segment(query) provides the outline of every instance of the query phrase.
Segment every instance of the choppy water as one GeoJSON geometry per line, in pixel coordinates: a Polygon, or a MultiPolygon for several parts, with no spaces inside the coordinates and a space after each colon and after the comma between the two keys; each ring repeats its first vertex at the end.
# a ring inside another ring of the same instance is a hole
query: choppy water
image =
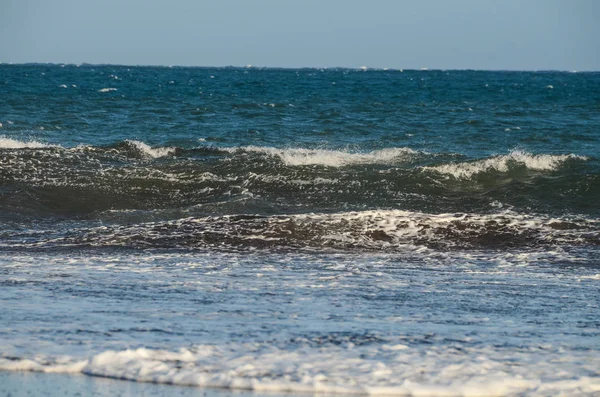
{"type": "Polygon", "coordinates": [[[275,69],[118,67],[85,65],[0,65],[0,300],[0,369],[82,373],[142,381],[264,390],[412,395],[593,395],[600,392],[600,248],[600,73],[275,69]]]}

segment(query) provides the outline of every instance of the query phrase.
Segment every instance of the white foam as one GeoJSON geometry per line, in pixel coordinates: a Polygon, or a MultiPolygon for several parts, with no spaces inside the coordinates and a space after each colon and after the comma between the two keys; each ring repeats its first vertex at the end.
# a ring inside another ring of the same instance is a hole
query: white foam
{"type": "Polygon", "coordinates": [[[572,154],[564,155],[555,155],[543,154],[535,155],[519,150],[515,150],[506,155],[498,156],[482,160],[471,162],[453,163],[427,167],[421,169],[432,171],[451,176],[458,179],[468,179],[477,174],[493,171],[502,172],[508,172],[512,164],[520,165],[532,170],[545,171],[553,171],[558,169],[566,161],[572,159],[587,160],[587,157],[572,154]]]}
{"type": "MultiPolygon", "coordinates": [[[[372,210],[337,213],[282,215],[256,218],[251,220],[230,215],[198,218],[190,217],[167,222],[170,232],[168,237],[158,239],[162,247],[169,243],[180,248],[180,237],[185,237],[185,247],[205,246],[204,233],[224,237],[224,244],[230,241],[237,245],[242,240],[249,241],[260,240],[283,244],[296,243],[308,248],[366,248],[372,250],[407,254],[416,253],[420,256],[437,255],[449,248],[498,243],[512,244],[545,243],[545,251],[560,245],[576,245],[587,242],[597,236],[600,225],[599,219],[555,218],[537,215],[516,213],[509,210],[494,214],[475,214],[459,213],[433,214],[395,210],[372,210]],[[476,236],[488,236],[481,242],[476,236]],[[568,227],[561,227],[566,223],[568,227]]],[[[153,234],[157,225],[162,226],[163,222],[112,228],[109,234],[103,229],[89,230],[87,244],[101,246],[107,244],[114,246],[131,244],[130,236],[145,236],[147,244],[153,244],[157,237],[153,234]]],[[[70,239],[61,239],[60,244],[71,244],[70,239]]],[[[237,186],[237,193],[245,193],[243,187],[237,186]]],[[[564,258],[577,258],[577,253],[564,258]]],[[[563,256],[564,252],[557,252],[556,256],[563,256]]]]}
{"type": "Polygon", "coordinates": [[[596,275],[586,276],[581,276],[582,280],[583,279],[600,280],[600,274],[594,274],[596,275]]]}
{"type": "Polygon", "coordinates": [[[6,136],[0,136],[0,148],[11,149],[34,148],[39,148],[56,147],[56,146],[32,140],[28,141],[21,141],[5,137],[6,136]]]}
{"type": "Polygon", "coordinates": [[[99,352],[88,359],[39,357],[16,359],[0,358],[0,370],[76,373],[134,381],[192,386],[277,392],[379,395],[399,396],[403,395],[424,396],[491,396],[521,394],[534,395],[568,395],[574,393],[592,393],[600,391],[600,377],[576,375],[578,370],[600,364],[600,359],[592,353],[561,352],[551,347],[538,351],[506,351],[489,346],[475,347],[463,346],[461,353],[450,347],[428,349],[399,345],[383,348],[348,345],[315,347],[303,346],[290,350],[260,343],[200,345],[174,350],[156,350],[145,348],[99,352]],[[520,365],[506,365],[517,357],[520,365]],[[560,354],[560,365],[551,359],[560,354]]]}
{"type": "Polygon", "coordinates": [[[0,358],[0,370],[11,371],[25,371],[34,372],[57,373],[80,373],[89,362],[86,360],[78,360],[68,357],[51,358],[43,356],[38,356],[31,359],[26,358],[18,360],[13,360],[4,358],[0,358]]]}
{"type": "Polygon", "coordinates": [[[143,142],[134,140],[125,140],[136,148],[142,153],[146,156],[153,158],[157,158],[162,157],[173,154],[177,150],[173,147],[163,147],[153,148],[143,142]]]}
{"type": "MultiPolygon", "coordinates": [[[[329,234],[319,237],[320,240],[380,248],[393,247],[418,241],[441,242],[451,245],[457,243],[456,238],[447,238],[448,230],[456,237],[479,233],[486,230],[488,224],[494,224],[504,232],[515,236],[529,234],[548,241],[574,242],[581,238],[582,234],[596,229],[600,222],[595,219],[562,219],[519,213],[509,210],[493,214],[482,214],[452,213],[432,214],[419,212],[395,210],[372,210],[370,211],[350,212],[331,214],[305,214],[295,215],[290,218],[298,226],[315,224],[324,225],[329,234]],[[564,221],[577,225],[577,228],[562,230],[554,226],[564,221]]],[[[287,221],[285,217],[280,217],[280,221],[287,221]]]]}
{"type": "Polygon", "coordinates": [[[103,88],[97,91],[100,92],[104,93],[106,92],[117,91],[117,88],[112,88],[108,87],[110,88],[103,88]]]}
{"type": "Polygon", "coordinates": [[[410,160],[417,152],[411,149],[403,147],[399,148],[389,148],[363,153],[358,153],[346,151],[336,150],[293,148],[282,149],[271,147],[245,146],[247,147],[224,149],[231,152],[235,152],[241,150],[249,152],[263,153],[280,159],[287,165],[292,166],[315,165],[321,165],[333,167],[339,167],[360,164],[374,164],[379,163],[386,164],[410,160]]]}
{"type": "Polygon", "coordinates": [[[282,175],[258,174],[250,172],[247,176],[247,178],[244,183],[245,187],[250,181],[257,180],[268,183],[288,184],[295,185],[329,185],[339,183],[339,179],[334,179],[318,177],[309,180],[299,179],[292,179],[286,176],[282,175]]]}

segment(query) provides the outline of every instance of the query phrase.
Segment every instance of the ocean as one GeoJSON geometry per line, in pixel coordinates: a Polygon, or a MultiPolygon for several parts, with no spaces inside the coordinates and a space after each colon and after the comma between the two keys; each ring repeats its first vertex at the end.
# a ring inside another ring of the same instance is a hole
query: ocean
{"type": "Polygon", "coordinates": [[[27,371],[170,385],[161,388],[187,386],[266,393],[416,396],[598,396],[600,387],[600,73],[412,70],[152,67],[95,65],[0,64],[0,368],[3,378],[27,371]]]}

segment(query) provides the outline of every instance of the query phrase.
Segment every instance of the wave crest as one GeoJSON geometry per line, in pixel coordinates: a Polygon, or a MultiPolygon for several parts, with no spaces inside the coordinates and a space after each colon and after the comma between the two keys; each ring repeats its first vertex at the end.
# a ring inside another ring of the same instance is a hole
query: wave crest
{"type": "Polygon", "coordinates": [[[494,249],[561,246],[568,245],[600,245],[600,220],[588,218],[556,218],[517,213],[509,211],[493,214],[462,213],[456,214],[433,214],[396,210],[367,211],[326,214],[308,214],[263,216],[255,215],[229,215],[198,218],[185,218],[172,221],[96,228],[70,232],[68,236],[61,237],[52,235],[23,246],[24,236],[14,236],[19,242],[7,239],[5,243],[23,247],[125,247],[137,249],[153,248],[162,249],[198,249],[218,247],[240,249],[273,248],[355,250],[402,252],[423,248],[436,250],[489,248],[494,249]]]}
{"type": "Polygon", "coordinates": [[[42,148],[57,147],[57,146],[33,140],[27,141],[22,141],[6,137],[3,134],[0,138],[0,149],[22,149],[26,148],[37,149],[42,148]]]}
{"type": "Polygon", "coordinates": [[[558,155],[542,154],[534,155],[520,150],[516,150],[507,155],[498,156],[472,162],[466,162],[445,164],[423,167],[422,169],[428,171],[432,171],[459,179],[469,179],[478,174],[495,171],[504,173],[508,172],[515,167],[524,167],[531,170],[542,171],[554,171],[559,169],[566,161],[575,159],[585,161],[589,158],[572,154],[564,155],[558,155]]]}
{"type": "Polygon", "coordinates": [[[125,143],[143,156],[151,158],[158,158],[168,156],[173,154],[177,151],[175,147],[159,147],[153,148],[147,144],[143,142],[134,140],[126,140],[125,143]]]}
{"type": "Polygon", "coordinates": [[[292,148],[283,149],[271,147],[247,146],[244,147],[225,149],[231,153],[235,153],[239,151],[264,154],[270,156],[279,158],[283,163],[289,166],[320,165],[332,167],[341,167],[350,165],[365,164],[386,164],[410,160],[417,152],[407,147],[381,149],[365,153],[360,153],[338,150],[292,148]]]}

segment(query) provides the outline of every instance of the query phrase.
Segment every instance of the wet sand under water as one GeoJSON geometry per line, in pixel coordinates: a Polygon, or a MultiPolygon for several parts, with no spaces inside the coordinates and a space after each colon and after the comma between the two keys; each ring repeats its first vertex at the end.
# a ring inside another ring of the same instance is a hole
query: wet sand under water
{"type": "Polygon", "coordinates": [[[31,372],[12,372],[0,371],[0,397],[9,397],[41,396],[48,397],[132,397],[136,396],[155,397],[265,397],[291,396],[291,394],[281,393],[258,393],[250,391],[212,388],[205,388],[137,382],[76,374],[62,374],[31,372]]]}

